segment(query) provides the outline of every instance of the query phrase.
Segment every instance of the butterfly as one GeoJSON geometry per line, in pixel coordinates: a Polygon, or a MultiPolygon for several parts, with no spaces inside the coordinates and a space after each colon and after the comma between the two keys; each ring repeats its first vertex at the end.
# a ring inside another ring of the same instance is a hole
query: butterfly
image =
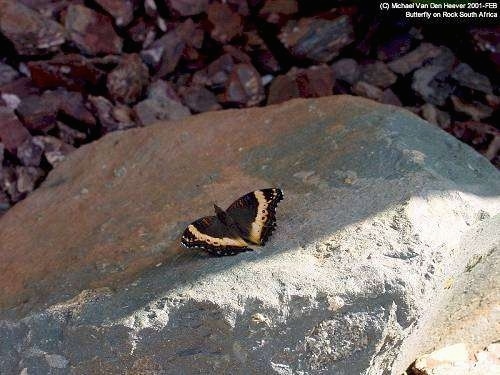
{"type": "Polygon", "coordinates": [[[283,192],[277,188],[269,188],[254,191],[242,196],[230,205],[225,211],[214,204],[215,216],[203,217],[189,224],[183,233],[181,243],[188,248],[201,248],[216,256],[234,255],[246,251],[252,251],[249,244],[263,246],[266,242],[276,227],[275,211],[278,203],[284,198],[283,192]]]}

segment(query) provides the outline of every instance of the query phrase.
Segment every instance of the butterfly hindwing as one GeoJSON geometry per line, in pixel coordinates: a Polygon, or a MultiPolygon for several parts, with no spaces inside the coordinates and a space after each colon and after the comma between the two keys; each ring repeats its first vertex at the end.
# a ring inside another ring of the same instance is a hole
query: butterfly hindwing
{"type": "Polygon", "coordinates": [[[241,197],[230,205],[226,212],[236,223],[241,235],[245,240],[257,245],[264,245],[275,228],[276,224],[275,212],[278,202],[283,199],[283,194],[281,190],[277,188],[271,188],[267,189],[257,190],[241,197]]]}
{"type": "Polygon", "coordinates": [[[201,248],[215,255],[233,255],[245,251],[251,250],[246,242],[236,233],[232,231],[215,216],[208,216],[199,219],[190,224],[183,233],[181,243],[188,248],[201,248]]]}

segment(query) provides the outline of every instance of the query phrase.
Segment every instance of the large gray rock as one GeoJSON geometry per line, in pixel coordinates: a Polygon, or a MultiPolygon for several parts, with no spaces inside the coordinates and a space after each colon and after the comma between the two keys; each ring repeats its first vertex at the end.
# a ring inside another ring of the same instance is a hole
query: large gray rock
{"type": "Polygon", "coordinates": [[[481,345],[498,338],[494,316],[499,297],[498,257],[500,214],[500,180],[497,170],[475,151],[405,110],[359,98],[340,96],[310,100],[294,100],[277,106],[210,113],[130,131],[110,134],[99,141],[76,151],[51,173],[40,189],[2,217],[0,233],[0,271],[11,275],[0,280],[6,292],[0,299],[0,374],[189,374],[193,373],[262,374],[400,374],[416,357],[453,336],[481,345]],[[224,206],[251,189],[279,185],[286,193],[277,213],[278,229],[262,250],[214,259],[194,250],[178,249],[178,239],[187,222],[210,212],[212,198],[224,206]],[[77,211],[83,218],[72,225],[77,211]],[[43,238],[38,247],[29,240],[43,238]]]}

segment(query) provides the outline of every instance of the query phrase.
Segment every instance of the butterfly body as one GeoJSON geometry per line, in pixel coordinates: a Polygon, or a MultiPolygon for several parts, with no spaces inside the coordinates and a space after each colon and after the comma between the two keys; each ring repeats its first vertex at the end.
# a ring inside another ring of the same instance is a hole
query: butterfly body
{"type": "Polygon", "coordinates": [[[201,248],[214,255],[233,255],[245,251],[251,251],[250,244],[263,246],[276,226],[275,219],[275,210],[277,205],[283,198],[283,193],[278,187],[253,191],[241,197],[230,205],[226,211],[214,204],[216,215],[200,218],[189,225],[183,233],[181,243],[187,248],[201,248]]]}

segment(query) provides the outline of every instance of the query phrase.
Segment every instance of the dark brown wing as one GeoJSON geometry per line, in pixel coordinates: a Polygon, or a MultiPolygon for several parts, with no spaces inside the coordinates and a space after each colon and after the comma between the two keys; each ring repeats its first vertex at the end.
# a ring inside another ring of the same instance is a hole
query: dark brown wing
{"type": "Polygon", "coordinates": [[[208,216],[199,219],[189,225],[185,230],[182,236],[181,243],[188,248],[201,248],[214,255],[222,256],[225,255],[234,255],[238,253],[251,250],[246,242],[237,234],[232,231],[215,216],[208,216]]]}
{"type": "Polygon", "coordinates": [[[275,212],[278,202],[283,199],[283,194],[281,190],[277,188],[270,188],[254,191],[243,196],[230,205],[226,212],[233,220],[236,224],[242,237],[246,240],[257,245],[264,245],[272,233],[276,226],[275,212]]]}

